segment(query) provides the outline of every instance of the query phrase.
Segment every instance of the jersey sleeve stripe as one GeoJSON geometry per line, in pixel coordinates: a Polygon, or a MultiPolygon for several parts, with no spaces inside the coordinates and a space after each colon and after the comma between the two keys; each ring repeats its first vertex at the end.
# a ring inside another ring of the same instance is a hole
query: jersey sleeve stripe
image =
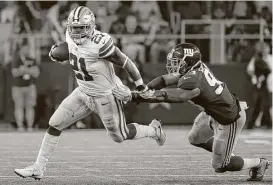
{"type": "Polygon", "coordinates": [[[112,45],[113,45],[113,40],[110,38],[108,42],[101,48],[100,47],[99,53],[103,53],[105,51],[112,45]]]}
{"type": "Polygon", "coordinates": [[[113,53],[115,49],[115,47],[112,43],[112,45],[102,53],[99,54],[99,58],[103,58],[107,57],[113,53]]]}

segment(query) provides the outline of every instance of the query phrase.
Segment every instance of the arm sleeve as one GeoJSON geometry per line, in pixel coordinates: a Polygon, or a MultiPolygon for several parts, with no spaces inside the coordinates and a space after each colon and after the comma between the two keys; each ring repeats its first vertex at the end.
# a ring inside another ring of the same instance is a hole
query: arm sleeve
{"type": "Polygon", "coordinates": [[[183,76],[180,80],[178,84],[178,86],[180,89],[191,90],[192,90],[196,88],[202,89],[199,86],[199,82],[196,75],[186,75],[184,76],[183,76]]]}
{"type": "Polygon", "coordinates": [[[115,46],[113,40],[110,35],[106,34],[103,38],[102,36],[102,40],[100,41],[102,44],[101,48],[99,50],[99,58],[105,58],[111,55],[115,50],[115,46]]]}

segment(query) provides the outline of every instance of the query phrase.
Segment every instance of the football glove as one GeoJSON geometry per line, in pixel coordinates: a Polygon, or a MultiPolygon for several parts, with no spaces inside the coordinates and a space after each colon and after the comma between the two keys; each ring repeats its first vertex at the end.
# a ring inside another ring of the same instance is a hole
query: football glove
{"type": "Polygon", "coordinates": [[[140,85],[136,87],[136,91],[140,92],[141,93],[149,90],[148,86],[144,84],[143,84],[141,85],[140,85]]]}

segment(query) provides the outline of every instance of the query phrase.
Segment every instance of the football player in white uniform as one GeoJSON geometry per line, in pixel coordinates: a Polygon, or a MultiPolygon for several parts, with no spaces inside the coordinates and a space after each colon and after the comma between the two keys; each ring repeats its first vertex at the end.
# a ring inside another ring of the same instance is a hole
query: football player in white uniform
{"type": "MultiPolygon", "coordinates": [[[[142,78],[137,68],[133,62],[115,46],[110,35],[101,32],[95,29],[95,19],[94,15],[89,8],[81,6],[72,10],[68,18],[68,22],[66,34],[66,40],[69,50],[69,59],[74,71],[79,86],[66,98],[62,102],[50,119],[49,123],[49,127],[44,137],[35,163],[28,167],[21,169],[15,169],[16,174],[23,177],[31,177],[37,179],[41,179],[45,170],[46,164],[58,143],[62,131],[78,120],[88,115],[94,111],[99,115],[109,135],[113,141],[120,143],[126,140],[131,140],[149,137],[155,139],[160,146],[164,144],[166,137],[161,127],[160,121],[152,120],[149,126],[140,125],[136,123],[131,123],[126,125],[123,109],[123,103],[131,100],[131,92],[129,88],[122,84],[121,80],[115,75],[113,64],[123,67],[134,81],[138,91],[143,92],[149,90],[143,82],[142,78]]],[[[54,45],[51,50],[54,49],[54,45]]]]}

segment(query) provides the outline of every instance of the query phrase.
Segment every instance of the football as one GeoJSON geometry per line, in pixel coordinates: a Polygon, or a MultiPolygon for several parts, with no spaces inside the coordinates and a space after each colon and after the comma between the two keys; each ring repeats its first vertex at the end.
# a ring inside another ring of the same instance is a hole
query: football
{"type": "Polygon", "coordinates": [[[53,58],[57,60],[58,61],[62,62],[68,60],[69,60],[69,53],[68,46],[67,42],[64,42],[59,44],[58,43],[57,47],[56,47],[53,49],[51,54],[53,58]]]}

